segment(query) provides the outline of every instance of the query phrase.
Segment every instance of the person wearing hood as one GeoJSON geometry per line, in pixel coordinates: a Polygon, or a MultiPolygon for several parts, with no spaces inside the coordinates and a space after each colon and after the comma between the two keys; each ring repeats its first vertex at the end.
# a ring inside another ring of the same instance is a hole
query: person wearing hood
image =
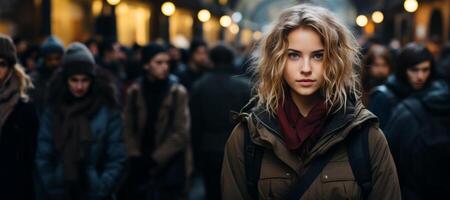
{"type": "Polygon", "coordinates": [[[166,49],[156,43],[152,43],[142,49],[142,61],[146,74],[133,83],[128,89],[124,112],[125,124],[125,139],[128,155],[130,159],[130,172],[123,188],[124,194],[123,198],[128,200],[141,199],[148,199],[152,196],[159,196],[155,199],[169,199],[174,200],[187,198],[186,194],[188,179],[192,170],[192,156],[190,150],[190,139],[189,135],[190,123],[190,116],[187,90],[179,83],[175,77],[169,74],[169,55],[166,49]]]}
{"type": "Polygon", "coordinates": [[[368,109],[376,115],[379,119],[381,129],[385,131],[385,127],[391,116],[393,110],[397,105],[397,104],[410,95],[422,95],[424,91],[438,89],[436,88],[447,87],[442,81],[436,79],[435,74],[435,64],[433,56],[427,48],[423,45],[415,43],[409,43],[402,49],[397,58],[397,63],[394,74],[390,76],[385,84],[374,88],[369,97],[369,102],[368,109]]]}
{"type": "Polygon", "coordinates": [[[379,129],[375,116],[364,108],[359,96],[358,79],[355,67],[359,63],[358,46],[350,31],[327,9],[307,4],[300,4],[283,10],[271,29],[261,41],[256,62],[256,92],[257,106],[249,113],[242,113],[240,122],[233,130],[226,145],[222,170],[222,200],[290,199],[301,200],[318,199],[381,199],[400,200],[400,189],[394,163],[385,138],[379,129]]]}
{"type": "MultiPolygon", "coordinates": [[[[448,88],[442,87],[427,91],[422,95],[409,97],[400,103],[394,110],[391,118],[386,127],[386,136],[397,167],[403,199],[407,200],[410,199],[418,200],[423,199],[438,199],[447,198],[450,191],[450,184],[448,181],[450,177],[450,137],[450,93],[448,88]]],[[[450,76],[447,73],[447,84],[450,80],[450,76]]]]}
{"type": "Polygon", "coordinates": [[[33,178],[32,174],[34,169],[33,165],[36,143],[36,137],[38,129],[38,118],[33,105],[29,100],[27,92],[32,86],[31,80],[26,74],[21,66],[17,64],[18,60],[16,53],[15,47],[10,37],[0,33],[0,158],[1,162],[0,169],[0,197],[6,199],[34,199],[33,178]]]}
{"type": "Polygon", "coordinates": [[[53,75],[61,65],[63,53],[64,53],[64,47],[61,41],[55,36],[49,36],[42,44],[39,50],[40,58],[38,64],[37,69],[30,74],[34,85],[34,90],[31,90],[30,95],[36,107],[38,114],[42,114],[48,95],[48,85],[53,75]]]}
{"type": "Polygon", "coordinates": [[[41,118],[38,139],[36,159],[38,189],[37,194],[39,199],[92,200],[112,199],[121,177],[126,159],[126,153],[123,141],[123,125],[121,113],[118,107],[114,88],[109,78],[95,64],[94,58],[85,45],[78,43],[72,43],[66,50],[63,57],[62,68],[51,82],[49,90],[50,98],[41,118]]]}

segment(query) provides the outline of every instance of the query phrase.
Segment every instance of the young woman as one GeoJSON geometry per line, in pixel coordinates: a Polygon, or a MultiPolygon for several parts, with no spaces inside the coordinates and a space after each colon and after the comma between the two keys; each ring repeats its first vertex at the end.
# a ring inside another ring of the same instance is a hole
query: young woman
{"type": "Polygon", "coordinates": [[[24,69],[17,64],[17,57],[15,47],[11,39],[7,36],[0,34],[0,158],[1,162],[0,167],[0,197],[7,199],[34,199],[33,184],[33,178],[32,174],[36,143],[36,137],[38,129],[38,118],[33,105],[29,100],[27,91],[32,86],[30,78],[25,74],[24,69]]]}
{"type": "Polygon", "coordinates": [[[401,51],[397,58],[397,63],[395,72],[393,76],[390,76],[385,84],[375,87],[371,93],[369,99],[368,109],[374,113],[379,119],[380,123],[380,127],[383,131],[390,119],[393,110],[402,100],[411,95],[419,96],[428,90],[433,90],[448,86],[442,81],[437,79],[435,75],[435,66],[434,58],[428,49],[423,45],[415,43],[408,43],[401,51]]]}
{"type": "Polygon", "coordinates": [[[374,45],[369,49],[368,54],[364,56],[361,76],[362,82],[362,90],[363,88],[362,99],[365,106],[368,102],[368,96],[373,88],[386,82],[387,78],[394,69],[391,57],[389,50],[385,47],[380,45],[374,45]]]}
{"type": "Polygon", "coordinates": [[[120,179],[126,159],[126,153],[123,141],[123,128],[121,114],[117,106],[115,92],[111,82],[100,70],[96,70],[94,57],[82,43],[73,43],[67,49],[63,57],[62,71],[58,73],[50,86],[50,93],[49,106],[42,115],[38,139],[38,145],[36,157],[37,173],[39,184],[38,199],[71,199],[78,200],[85,199],[100,200],[113,198],[114,193],[120,179]]]}
{"type": "Polygon", "coordinates": [[[187,179],[192,167],[189,139],[190,116],[188,104],[188,94],[184,86],[177,82],[176,77],[169,75],[169,55],[166,49],[154,43],[142,48],[142,61],[146,74],[131,85],[128,91],[124,114],[125,118],[125,138],[127,150],[130,159],[131,169],[125,185],[123,199],[131,200],[138,199],[166,199],[171,200],[186,199],[187,179]]]}
{"type": "Polygon", "coordinates": [[[371,199],[400,199],[400,191],[394,163],[385,139],[374,121],[376,117],[363,107],[358,95],[357,78],[353,67],[358,64],[357,47],[354,39],[349,31],[326,9],[309,5],[298,5],[285,10],[275,23],[272,29],[261,42],[256,69],[258,81],[256,87],[258,104],[249,115],[243,115],[243,121],[235,127],[226,145],[222,173],[222,196],[224,200],[251,199],[334,199],[359,199],[365,197],[371,199]],[[348,150],[353,138],[362,133],[367,129],[367,143],[364,148],[368,150],[366,170],[370,173],[368,187],[360,187],[357,180],[363,176],[357,176],[351,171],[358,169],[350,164],[348,150]],[[257,158],[254,151],[249,153],[249,142],[263,149],[260,165],[249,169],[247,164],[253,160],[248,157],[257,158]],[[257,176],[256,185],[248,184],[257,176]]]}

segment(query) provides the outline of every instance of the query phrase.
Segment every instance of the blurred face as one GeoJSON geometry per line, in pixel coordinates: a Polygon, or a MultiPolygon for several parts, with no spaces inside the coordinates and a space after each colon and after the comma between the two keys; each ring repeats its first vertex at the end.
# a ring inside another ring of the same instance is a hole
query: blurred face
{"type": "Polygon", "coordinates": [[[207,65],[208,61],[208,55],[207,48],[205,46],[201,46],[197,48],[192,57],[194,63],[200,65],[207,65]]]}
{"type": "Polygon", "coordinates": [[[9,72],[9,65],[7,61],[5,59],[1,58],[0,59],[0,84],[2,84],[9,72]]]}
{"type": "Polygon", "coordinates": [[[52,53],[50,54],[45,56],[44,59],[46,66],[51,69],[55,69],[60,66],[62,59],[62,55],[58,53],[52,53]]]}
{"type": "Polygon", "coordinates": [[[169,53],[158,53],[152,58],[146,66],[146,70],[147,69],[150,76],[158,80],[162,80],[166,79],[169,73],[169,62],[170,58],[168,54],[169,53]]]}
{"type": "Polygon", "coordinates": [[[299,28],[288,34],[288,46],[287,61],[283,73],[283,77],[293,93],[300,97],[309,97],[318,95],[318,91],[321,87],[323,83],[323,79],[324,69],[323,65],[324,57],[324,47],[318,34],[310,29],[299,28]]]}
{"type": "Polygon", "coordinates": [[[429,61],[425,61],[418,64],[411,68],[407,69],[407,77],[410,84],[414,89],[418,90],[423,88],[430,76],[431,72],[431,62],[429,61]]]}
{"type": "Polygon", "coordinates": [[[370,73],[373,77],[378,78],[385,78],[389,75],[390,71],[388,63],[381,57],[376,57],[374,61],[373,65],[370,66],[370,73]]]}
{"type": "Polygon", "coordinates": [[[179,50],[180,49],[175,48],[171,48],[170,47],[169,52],[171,59],[177,61],[181,59],[181,54],[179,50]]]}
{"type": "Polygon", "coordinates": [[[71,76],[68,78],[68,83],[70,92],[76,97],[79,98],[85,96],[89,90],[91,85],[92,80],[91,79],[88,75],[80,74],[76,74],[71,76]]]}

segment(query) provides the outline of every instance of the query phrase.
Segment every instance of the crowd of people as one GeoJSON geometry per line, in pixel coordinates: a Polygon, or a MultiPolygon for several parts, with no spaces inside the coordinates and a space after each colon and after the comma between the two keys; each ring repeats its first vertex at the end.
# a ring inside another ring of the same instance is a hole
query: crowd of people
{"type": "Polygon", "coordinates": [[[374,40],[360,48],[351,32],[327,9],[306,4],[285,9],[254,50],[244,55],[228,44],[221,43],[211,46],[199,39],[193,39],[188,50],[154,42],[144,46],[127,47],[110,38],[71,43],[66,48],[56,36],[49,36],[37,47],[29,46],[24,40],[0,34],[0,185],[0,196],[10,199],[121,199],[125,200],[144,199],[188,199],[193,187],[193,179],[201,177],[204,183],[205,199],[318,199],[424,199],[445,197],[450,190],[446,177],[450,177],[450,99],[448,84],[450,80],[450,46],[442,48],[440,55],[432,54],[424,44],[414,42],[406,44],[400,49],[394,49],[374,40]]]}

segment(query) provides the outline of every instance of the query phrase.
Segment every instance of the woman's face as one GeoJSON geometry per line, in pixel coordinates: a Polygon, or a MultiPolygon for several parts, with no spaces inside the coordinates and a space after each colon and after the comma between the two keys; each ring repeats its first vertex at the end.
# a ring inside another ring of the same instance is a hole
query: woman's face
{"type": "Polygon", "coordinates": [[[419,90],[423,88],[425,85],[430,76],[431,72],[431,62],[429,61],[425,61],[418,64],[413,67],[407,69],[406,73],[407,73],[408,80],[410,84],[415,90],[419,90]]]}
{"type": "Polygon", "coordinates": [[[292,91],[299,96],[308,96],[317,95],[319,90],[323,84],[323,79],[324,69],[323,65],[324,59],[324,47],[318,34],[311,29],[299,28],[289,33],[287,38],[288,40],[287,61],[283,73],[283,78],[289,86],[292,91]]]}
{"type": "Polygon", "coordinates": [[[372,77],[379,78],[386,78],[389,76],[390,70],[389,66],[385,59],[382,57],[375,57],[374,62],[370,67],[370,73],[372,77]]]}
{"type": "Polygon", "coordinates": [[[86,95],[88,92],[91,85],[92,80],[91,79],[88,75],[80,74],[77,74],[70,76],[68,79],[69,90],[75,97],[80,98],[86,95]]]}
{"type": "Polygon", "coordinates": [[[0,85],[5,80],[7,75],[8,75],[9,69],[9,65],[7,61],[5,59],[1,58],[0,59],[0,85]]]}
{"type": "Polygon", "coordinates": [[[168,53],[158,53],[150,60],[146,67],[148,71],[149,74],[153,77],[158,80],[162,80],[166,79],[169,73],[169,62],[170,58],[168,53]]]}

